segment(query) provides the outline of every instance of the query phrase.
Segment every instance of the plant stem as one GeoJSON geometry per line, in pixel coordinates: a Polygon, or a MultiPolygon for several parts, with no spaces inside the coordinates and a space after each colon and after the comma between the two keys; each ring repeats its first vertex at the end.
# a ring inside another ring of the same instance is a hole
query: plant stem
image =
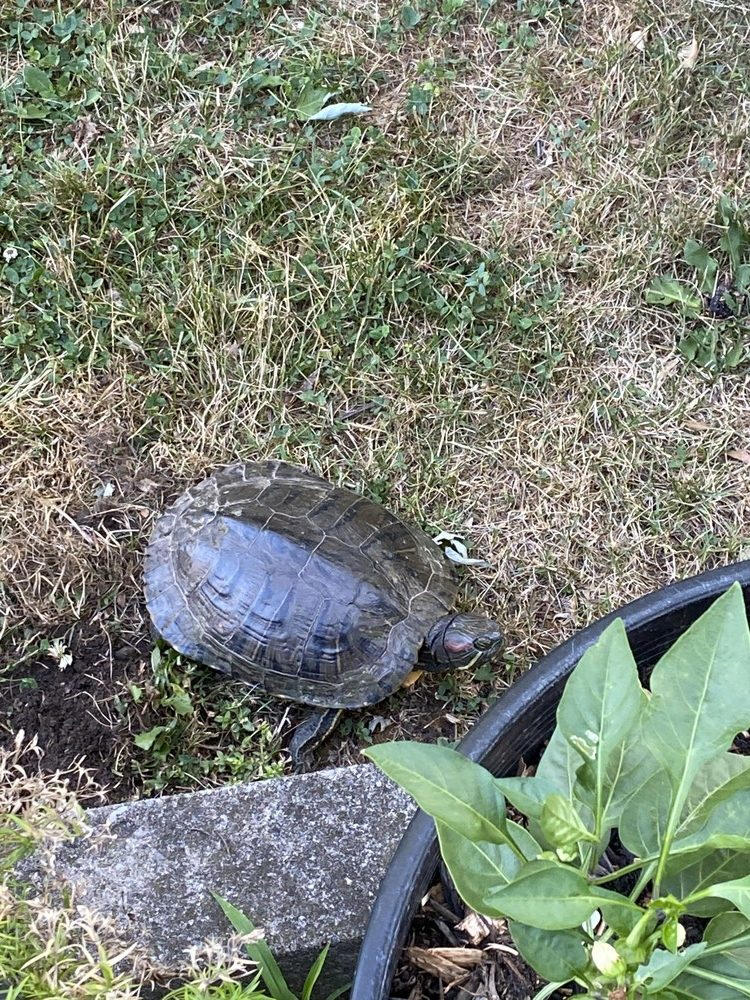
{"type": "Polygon", "coordinates": [[[593,879],[593,885],[600,885],[615,880],[621,876],[641,868],[657,859],[650,857],[633,862],[622,868],[616,870],[604,876],[593,879]]]}
{"type": "Polygon", "coordinates": [[[654,896],[660,895],[660,885],[666,865],[669,859],[672,846],[679,824],[680,818],[687,794],[687,789],[684,782],[677,791],[671,804],[665,832],[661,842],[655,874],[653,880],[653,892],[654,896]]]}
{"type": "Polygon", "coordinates": [[[655,915],[649,910],[644,912],[626,938],[626,944],[631,947],[636,947],[640,944],[646,928],[655,915]]]}
{"type": "Polygon", "coordinates": [[[581,855],[582,867],[587,875],[590,875],[591,871],[594,867],[597,860],[595,850],[596,845],[593,845],[581,850],[581,855]]]}
{"type": "Polygon", "coordinates": [[[653,872],[655,862],[651,860],[648,867],[643,871],[629,897],[632,902],[636,900],[650,880],[653,872]]]}
{"type": "Polygon", "coordinates": [[[654,878],[654,895],[660,895],[660,883],[663,876],[667,861],[669,860],[669,854],[677,823],[677,814],[675,813],[674,823],[670,817],[658,861],[654,878]]]}

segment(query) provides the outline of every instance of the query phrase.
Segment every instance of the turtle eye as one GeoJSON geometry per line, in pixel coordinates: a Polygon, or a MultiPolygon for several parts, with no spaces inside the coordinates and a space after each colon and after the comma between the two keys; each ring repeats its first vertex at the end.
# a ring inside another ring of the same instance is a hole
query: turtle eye
{"type": "Polygon", "coordinates": [[[487,650],[491,648],[494,644],[492,639],[488,637],[482,637],[480,636],[474,640],[474,648],[478,650],[487,650]]]}

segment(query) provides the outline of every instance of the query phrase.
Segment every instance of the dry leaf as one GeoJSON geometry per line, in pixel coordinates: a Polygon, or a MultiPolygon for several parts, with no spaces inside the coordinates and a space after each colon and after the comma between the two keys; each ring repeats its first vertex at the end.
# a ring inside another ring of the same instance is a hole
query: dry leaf
{"type": "Polygon", "coordinates": [[[471,944],[478,945],[481,943],[489,936],[491,928],[490,922],[485,918],[473,911],[469,911],[464,919],[456,925],[456,930],[463,932],[468,938],[471,944]]]}
{"type": "Polygon", "coordinates": [[[426,949],[415,947],[406,948],[407,957],[411,963],[429,973],[439,977],[452,986],[466,978],[469,970],[482,962],[482,953],[480,949],[462,948],[436,948],[426,949]]]}
{"type": "Polygon", "coordinates": [[[740,450],[727,451],[727,456],[730,458],[748,465],[750,465],[750,451],[740,449],[740,450]]]}
{"type": "Polygon", "coordinates": [[[515,956],[518,956],[518,951],[510,946],[499,943],[491,943],[487,945],[487,950],[493,950],[498,951],[515,956]]]}
{"type": "Polygon", "coordinates": [[[401,687],[407,689],[412,687],[417,682],[424,672],[422,669],[415,669],[408,674],[403,681],[401,687]]]}
{"type": "Polygon", "coordinates": [[[648,33],[648,29],[644,28],[632,32],[630,36],[630,42],[637,50],[641,52],[645,51],[646,44],[648,33]]]}
{"type": "Polygon", "coordinates": [[[713,429],[710,425],[702,421],[690,419],[685,421],[685,428],[698,431],[707,431],[713,429]]]}
{"type": "Polygon", "coordinates": [[[463,968],[469,969],[482,962],[482,951],[476,948],[460,947],[436,947],[427,950],[433,955],[445,960],[450,961],[463,968]]]}
{"type": "Polygon", "coordinates": [[[99,137],[100,133],[98,128],[89,115],[77,120],[72,127],[73,137],[74,141],[80,148],[84,150],[99,137]]]}
{"type": "Polygon", "coordinates": [[[699,53],[699,44],[694,35],[691,42],[682,47],[678,53],[679,62],[681,67],[687,69],[693,69],[698,61],[699,53]]]}
{"type": "Polygon", "coordinates": [[[412,964],[425,971],[446,981],[453,982],[463,979],[467,974],[466,970],[455,964],[439,958],[432,956],[428,950],[415,947],[411,947],[406,950],[408,959],[412,964]]]}

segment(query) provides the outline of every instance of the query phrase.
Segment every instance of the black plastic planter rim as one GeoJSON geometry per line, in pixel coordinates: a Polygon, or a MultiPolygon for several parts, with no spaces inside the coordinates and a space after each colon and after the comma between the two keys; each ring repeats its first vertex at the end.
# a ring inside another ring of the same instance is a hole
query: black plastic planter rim
{"type": "MultiPolygon", "coordinates": [[[[613,619],[623,618],[638,666],[646,673],[673,642],[722,593],[736,580],[741,584],[750,617],[750,559],[684,580],[630,603],[574,635],[528,670],[484,715],[458,747],[463,754],[483,764],[496,775],[510,773],[521,755],[537,746],[552,733],[555,709],[567,678],[581,656],[613,619]]],[[[400,953],[420,901],[434,880],[439,858],[437,840],[431,818],[419,811],[409,826],[396,851],[380,887],[361,948],[351,993],[351,1000],[387,1000],[400,953]]]]}

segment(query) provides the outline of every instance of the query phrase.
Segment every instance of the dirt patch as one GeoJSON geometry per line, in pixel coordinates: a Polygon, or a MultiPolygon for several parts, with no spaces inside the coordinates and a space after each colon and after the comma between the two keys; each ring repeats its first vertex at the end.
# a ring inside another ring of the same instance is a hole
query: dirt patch
{"type": "Polygon", "coordinates": [[[18,664],[2,678],[2,698],[0,702],[0,745],[11,747],[17,730],[23,730],[28,739],[36,735],[43,754],[42,769],[45,773],[64,771],[79,762],[105,791],[107,801],[119,801],[133,794],[132,780],[119,772],[118,761],[127,737],[116,710],[117,696],[129,678],[140,674],[143,669],[144,652],[149,644],[144,642],[137,646],[124,642],[113,648],[110,638],[103,632],[93,634],[78,629],[59,639],[60,647],[73,659],[69,664],[45,650],[18,664]]]}

